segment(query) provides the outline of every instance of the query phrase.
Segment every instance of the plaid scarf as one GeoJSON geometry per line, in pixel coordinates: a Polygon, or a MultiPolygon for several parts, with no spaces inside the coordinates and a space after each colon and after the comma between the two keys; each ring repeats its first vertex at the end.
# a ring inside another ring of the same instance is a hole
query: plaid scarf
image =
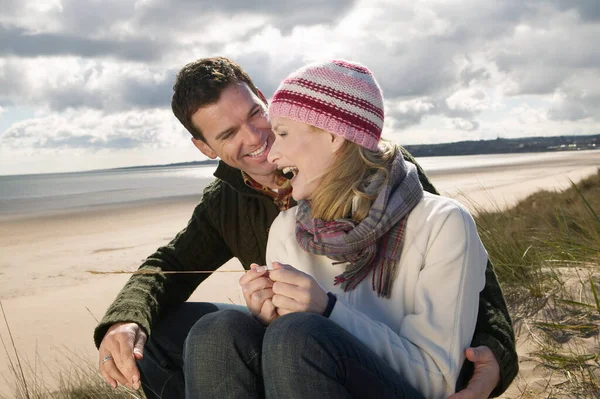
{"type": "Polygon", "coordinates": [[[348,263],[344,273],[336,277],[335,284],[342,284],[344,291],[352,290],[372,271],[372,285],[378,296],[388,298],[390,297],[403,245],[405,223],[410,212],[422,198],[423,191],[415,165],[404,161],[402,154],[399,151],[389,170],[389,178],[385,185],[373,183],[366,187],[367,194],[377,195],[366,218],[358,223],[350,219],[338,219],[329,222],[311,218],[311,205],[309,201],[300,201],[296,215],[296,240],[306,251],[319,255],[324,255],[339,263],[348,263]]]}

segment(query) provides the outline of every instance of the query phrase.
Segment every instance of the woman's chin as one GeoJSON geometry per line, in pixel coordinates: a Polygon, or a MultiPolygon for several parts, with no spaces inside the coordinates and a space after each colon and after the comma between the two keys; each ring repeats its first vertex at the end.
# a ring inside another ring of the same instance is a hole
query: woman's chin
{"type": "Polygon", "coordinates": [[[307,199],[307,196],[303,190],[303,188],[302,187],[294,186],[292,183],[292,196],[295,201],[298,202],[298,201],[307,199]]]}

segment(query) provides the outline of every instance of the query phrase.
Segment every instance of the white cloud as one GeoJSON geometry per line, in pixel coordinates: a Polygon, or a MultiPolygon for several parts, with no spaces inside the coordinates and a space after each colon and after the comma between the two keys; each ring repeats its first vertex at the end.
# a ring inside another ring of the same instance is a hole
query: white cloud
{"type": "Polygon", "coordinates": [[[474,112],[485,110],[490,107],[490,99],[486,92],[480,88],[471,88],[467,89],[462,89],[455,92],[445,100],[448,108],[452,110],[474,112]]]}
{"type": "Polygon", "coordinates": [[[462,118],[452,118],[451,121],[452,127],[459,130],[469,131],[473,131],[478,129],[480,124],[476,121],[467,120],[462,118]]]}
{"type": "Polygon", "coordinates": [[[0,144],[3,148],[16,150],[27,148],[41,153],[58,150],[78,150],[99,151],[104,149],[113,150],[139,148],[162,148],[189,145],[189,135],[170,113],[166,110],[152,109],[154,110],[134,111],[110,114],[95,110],[77,111],[69,111],[62,113],[53,113],[46,116],[30,119],[14,124],[0,136],[0,144]]]}

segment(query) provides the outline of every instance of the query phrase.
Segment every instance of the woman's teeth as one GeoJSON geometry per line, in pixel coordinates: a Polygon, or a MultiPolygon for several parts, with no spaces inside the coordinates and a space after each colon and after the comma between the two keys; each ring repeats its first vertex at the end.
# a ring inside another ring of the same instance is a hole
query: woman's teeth
{"type": "Polygon", "coordinates": [[[291,180],[297,175],[298,171],[298,169],[294,167],[284,167],[282,170],[283,175],[286,179],[291,180]]]}
{"type": "Polygon", "coordinates": [[[260,156],[266,150],[267,146],[267,141],[265,141],[263,145],[258,149],[255,151],[248,154],[249,156],[254,157],[260,156]]]}

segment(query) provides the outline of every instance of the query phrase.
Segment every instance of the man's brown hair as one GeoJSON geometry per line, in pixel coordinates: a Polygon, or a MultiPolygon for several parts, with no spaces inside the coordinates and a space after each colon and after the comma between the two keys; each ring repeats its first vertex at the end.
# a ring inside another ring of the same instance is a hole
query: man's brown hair
{"type": "Polygon", "coordinates": [[[219,99],[223,90],[231,83],[246,83],[252,92],[261,97],[258,90],[247,73],[236,63],[224,57],[212,57],[210,58],[203,58],[185,65],[178,73],[173,88],[174,92],[171,103],[173,113],[194,138],[206,142],[202,132],[194,126],[191,119],[193,114],[201,107],[216,103],[219,99]]]}

